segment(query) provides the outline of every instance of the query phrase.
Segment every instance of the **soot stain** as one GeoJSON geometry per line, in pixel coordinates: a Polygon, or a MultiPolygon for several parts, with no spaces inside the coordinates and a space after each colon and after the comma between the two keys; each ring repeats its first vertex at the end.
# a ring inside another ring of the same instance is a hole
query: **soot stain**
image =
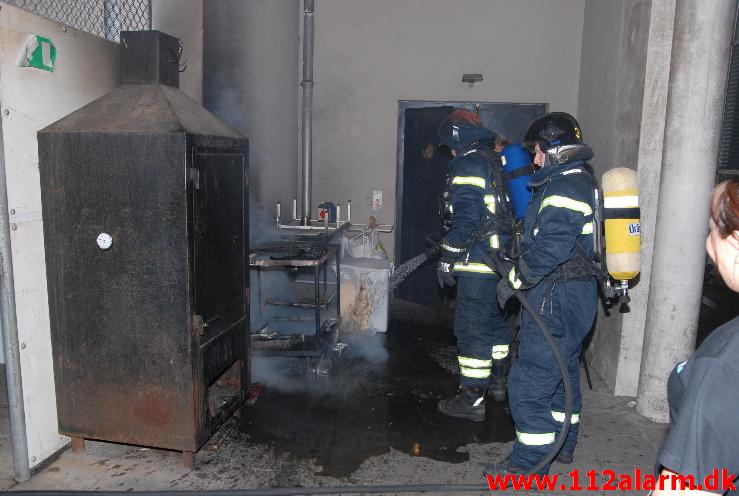
{"type": "Polygon", "coordinates": [[[277,452],[300,459],[313,460],[324,469],[319,475],[345,477],[351,475],[368,458],[388,453],[391,448],[408,454],[451,463],[468,462],[468,454],[457,450],[470,443],[507,442],[513,440],[515,433],[506,405],[488,399],[486,421],[473,422],[449,418],[437,412],[436,406],[439,399],[452,396],[456,390],[458,378],[440,365],[437,358],[441,349],[453,350],[452,329],[416,325],[406,322],[392,322],[384,341],[388,352],[387,361],[373,362],[352,354],[352,347],[348,348],[326,377],[320,380],[296,376],[295,381],[306,381],[292,392],[283,392],[265,387],[257,403],[241,410],[239,429],[251,443],[267,445],[277,452]]]}

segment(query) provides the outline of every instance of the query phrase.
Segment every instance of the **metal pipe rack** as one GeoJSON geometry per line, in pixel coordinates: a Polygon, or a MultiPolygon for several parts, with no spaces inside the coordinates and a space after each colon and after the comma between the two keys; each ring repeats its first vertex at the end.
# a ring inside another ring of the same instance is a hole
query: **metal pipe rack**
{"type": "Polygon", "coordinates": [[[338,246],[298,241],[284,241],[277,243],[270,243],[257,246],[251,249],[249,264],[251,269],[259,271],[256,289],[258,293],[259,307],[263,315],[267,313],[266,308],[285,308],[285,315],[272,317],[255,333],[251,335],[254,354],[265,356],[298,357],[322,357],[330,345],[336,343],[338,326],[340,322],[340,251],[338,246]],[[265,279],[269,270],[295,271],[296,276],[293,286],[293,294],[268,294],[265,290],[265,279]],[[315,335],[297,339],[295,334],[286,334],[280,331],[291,324],[312,322],[315,327],[315,335]],[[328,282],[328,265],[334,260],[336,276],[335,282],[328,282]],[[311,278],[300,280],[297,275],[310,271],[311,278]],[[281,340],[285,346],[271,345],[275,340],[281,340]],[[335,314],[331,315],[334,308],[335,314]]]}

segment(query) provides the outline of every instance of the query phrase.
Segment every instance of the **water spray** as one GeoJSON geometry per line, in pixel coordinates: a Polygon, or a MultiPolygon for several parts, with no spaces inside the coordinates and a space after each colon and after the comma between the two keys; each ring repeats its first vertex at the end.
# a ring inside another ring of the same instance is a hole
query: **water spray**
{"type": "Polygon", "coordinates": [[[428,258],[425,253],[422,253],[394,268],[389,284],[388,291],[392,291],[420,267],[428,258]]]}

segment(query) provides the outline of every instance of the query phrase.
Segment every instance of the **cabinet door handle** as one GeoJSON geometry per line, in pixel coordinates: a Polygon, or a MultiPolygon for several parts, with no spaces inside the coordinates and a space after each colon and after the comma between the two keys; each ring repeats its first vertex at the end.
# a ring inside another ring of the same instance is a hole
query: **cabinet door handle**
{"type": "Polygon", "coordinates": [[[195,313],[192,317],[192,326],[196,333],[201,337],[204,333],[204,329],[207,325],[203,320],[202,316],[195,313]]]}

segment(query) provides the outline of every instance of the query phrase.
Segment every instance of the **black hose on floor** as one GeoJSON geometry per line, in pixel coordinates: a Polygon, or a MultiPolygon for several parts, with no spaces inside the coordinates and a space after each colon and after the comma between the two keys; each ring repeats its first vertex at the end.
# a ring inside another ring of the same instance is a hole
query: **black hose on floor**
{"type": "Polygon", "coordinates": [[[426,485],[396,485],[352,486],[303,487],[264,489],[189,491],[139,491],[133,492],[113,491],[10,491],[4,494],[22,496],[72,496],[76,495],[93,496],[103,496],[111,494],[119,495],[154,496],[191,496],[202,495],[215,496],[219,495],[230,496],[292,496],[307,495],[363,494],[414,493],[451,493],[474,492],[489,492],[488,484],[428,484],[426,485]]]}

